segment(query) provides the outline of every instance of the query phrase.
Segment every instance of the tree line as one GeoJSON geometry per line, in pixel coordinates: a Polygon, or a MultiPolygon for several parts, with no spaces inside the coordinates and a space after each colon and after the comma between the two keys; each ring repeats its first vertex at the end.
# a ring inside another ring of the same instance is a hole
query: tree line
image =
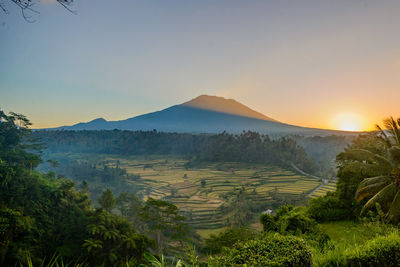
{"type": "Polygon", "coordinates": [[[85,153],[131,155],[149,155],[153,154],[166,155],[183,155],[191,159],[186,167],[193,167],[202,162],[243,162],[269,164],[285,167],[290,167],[292,163],[304,170],[311,173],[315,172],[318,168],[307,155],[303,148],[298,145],[293,139],[286,137],[272,139],[265,135],[250,131],[237,135],[224,132],[219,134],[201,134],[171,133],[152,131],[140,131],[105,130],[101,131],[35,131],[32,136],[39,139],[47,146],[46,153],[85,153]]]}

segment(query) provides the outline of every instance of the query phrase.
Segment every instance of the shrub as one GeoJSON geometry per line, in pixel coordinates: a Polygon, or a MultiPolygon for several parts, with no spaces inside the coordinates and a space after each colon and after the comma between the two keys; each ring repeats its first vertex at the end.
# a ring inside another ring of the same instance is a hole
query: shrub
{"type": "Polygon", "coordinates": [[[309,201],[309,207],[308,212],[312,218],[319,222],[331,221],[335,221],[347,219],[351,217],[351,211],[345,208],[344,204],[339,200],[335,195],[328,195],[321,197],[316,198],[309,201]]]}
{"type": "Polygon", "coordinates": [[[286,232],[292,234],[300,234],[309,233],[313,231],[315,226],[316,226],[316,222],[308,216],[308,215],[304,209],[299,208],[281,216],[278,220],[280,223],[280,230],[282,233],[286,232]]]}
{"type": "Polygon", "coordinates": [[[353,250],[346,258],[346,266],[400,266],[400,237],[398,233],[393,233],[387,236],[381,236],[371,240],[358,250],[353,250]]]}
{"type": "Polygon", "coordinates": [[[369,241],[362,246],[349,250],[342,247],[338,247],[333,250],[321,255],[317,255],[315,263],[321,266],[340,266],[357,267],[382,266],[389,267],[400,266],[400,238],[399,233],[395,232],[385,236],[379,236],[369,241]]]}
{"type": "Polygon", "coordinates": [[[212,233],[209,238],[205,239],[204,244],[204,250],[209,254],[217,254],[221,252],[223,247],[231,248],[236,243],[240,241],[246,241],[254,238],[255,234],[252,230],[241,227],[242,228],[230,228],[216,235],[212,233]]]}
{"type": "Polygon", "coordinates": [[[278,226],[273,215],[267,213],[263,213],[260,217],[260,221],[263,226],[264,231],[276,231],[278,230],[278,226]]]}
{"type": "Polygon", "coordinates": [[[297,234],[301,234],[305,233],[312,232],[315,226],[316,226],[316,222],[311,218],[309,216],[305,207],[295,207],[288,205],[286,205],[279,208],[273,216],[264,212],[260,217],[260,221],[263,225],[264,231],[277,231],[281,233],[297,234]]]}
{"type": "Polygon", "coordinates": [[[222,256],[210,259],[209,266],[243,266],[243,264],[247,264],[247,266],[312,266],[312,255],[304,240],[294,236],[284,236],[277,234],[272,234],[262,235],[260,238],[246,242],[239,242],[232,249],[224,248],[222,256]]]}
{"type": "Polygon", "coordinates": [[[330,239],[328,235],[322,231],[320,229],[315,220],[311,218],[306,208],[304,207],[295,207],[288,205],[286,205],[281,207],[277,210],[275,215],[271,215],[267,213],[263,213],[260,218],[260,222],[262,223],[264,231],[267,232],[277,232],[281,234],[288,235],[295,235],[303,238],[311,245],[319,248],[323,250],[330,239]]]}

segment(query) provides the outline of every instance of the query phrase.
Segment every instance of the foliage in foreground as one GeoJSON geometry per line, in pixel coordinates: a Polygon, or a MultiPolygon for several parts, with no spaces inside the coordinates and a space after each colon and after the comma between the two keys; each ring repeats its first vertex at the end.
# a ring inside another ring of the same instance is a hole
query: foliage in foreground
{"type": "Polygon", "coordinates": [[[338,185],[339,192],[345,192],[347,189],[342,186],[351,186],[356,201],[364,203],[361,212],[361,216],[365,211],[375,208],[378,203],[385,213],[387,220],[397,224],[400,220],[400,191],[399,187],[400,181],[400,118],[396,121],[392,118],[384,120],[386,131],[377,126],[380,131],[366,139],[369,142],[356,143],[337,156],[339,164],[339,173],[341,176],[338,185]]]}
{"type": "Polygon", "coordinates": [[[345,220],[351,217],[351,211],[345,207],[343,203],[336,195],[336,193],[329,192],[325,195],[314,199],[310,199],[309,202],[308,212],[312,218],[319,222],[336,221],[345,220]]]}
{"type": "Polygon", "coordinates": [[[294,236],[285,236],[275,233],[277,234],[271,234],[261,235],[259,238],[245,242],[239,242],[232,249],[226,248],[224,249],[221,256],[210,259],[209,264],[211,266],[243,266],[243,264],[247,264],[249,266],[312,266],[312,258],[311,251],[306,244],[304,240],[294,236]]]}
{"type": "Polygon", "coordinates": [[[307,211],[306,207],[295,207],[290,205],[286,205],[281,207],[277,210],[275,216],[267,213],[263,213],[260,218],[263,228],[265,232],[277,232],[284,235],[293,235],[298,236],[303,238],[309,242],[318,246],[323,249],[329,240],[329,236],[320,230],[316,221],[310,217],[307,211]]]}
{"type": "Polygon", "coordinates": [[[128,262],[134,264],[138,264],[144,260],[143,254],[152,244],[145,236],[138,234],[129,222],[122,218],[102,210],[95,210],[91,205],[88,194],[84,191],[77,191],[73,182],[64,178],[56,179],[52,173],[45,175],[38,173],[32,169],[40,162],[40,157],[28,151],[37,146],[27,141],[29,122],[24,116],[12,113],[8,116],[0,111],[0,266],[13,266],[17,262],[27,263],[26,256],[30,255],[30,259],[34,265],[40,264],[45,259],[51,259],[53,255],[58,255],[66,262],[74,261],[79,259],[91,266],[97,266],[103,264],[107,266],[115,266],[124,265],[128,262]]]}
{"type": "Polygon", "coordinates": [[[339,246],[332,250],[320,255],[317,254],[314,261],[317,266],[347,266],[351,267],[360,266],[400,266],[400,236],[398,232],[394,232],[385,236],[379,236],[371,240],[360,246],[356,246],[349,249],[339,246]]]}
{"type": "Polygon", "coordinates": [[[234,246],[235,243],[240,242],[247,241],[254,238],[256,235],[255,231],[242,227],[238,228],[230,228],[216,235],[212,233],[208,238],[204,240],[204,249],[206,253],[212,255],[220,253],[224,247],[230,248],[234,246]]]}

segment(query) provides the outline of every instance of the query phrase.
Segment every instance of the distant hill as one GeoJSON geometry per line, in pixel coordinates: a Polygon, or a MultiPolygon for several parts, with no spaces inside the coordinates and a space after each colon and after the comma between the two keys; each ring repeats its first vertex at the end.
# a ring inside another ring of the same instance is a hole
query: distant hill
{"type": "Polygon", "coordinates": [[[202,95],[182,104],[172,106],[163,110],[150,113],[118,121],[107,121],[102,118],[95,119],[89,122],[49,129],[50,130],[111,130],[115,129],[126,130],[153,130],[169,132],[208,133],[219,133],[225,131],[231,133],[238,133],[249,130],[258,132],[264,134],[275,135],[279,136],[296,134],[308,136],[315,136],[313,135],[325,136],[334,134],[339,135],[352,135],[353,133],[321,129],[309,128],[291,125],[279,122],[240,103],[232,99],[226,99],[221,97],[202,95]]]}

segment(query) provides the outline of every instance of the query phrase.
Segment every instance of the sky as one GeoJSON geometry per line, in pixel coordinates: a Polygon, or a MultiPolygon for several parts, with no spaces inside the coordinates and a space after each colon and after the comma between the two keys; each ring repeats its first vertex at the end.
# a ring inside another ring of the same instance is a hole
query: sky
{"type": "Polygon", "coordinates": [[[26,115],[34,124],[34,128],[53,127],[72,124],[101,117],[110,120],[119,120],[162,109],[185,102],[202,94],[215,95],[234,99],[278,121],[302,126],[333,129],[368,130],[388,116],[400,117],[400,1],[337,0],[291,1],[180,0],[139,1],[127,0],[76,0],[72,8],[78,12],[76,16],[51,0],[44,0],[35,7],[41,14],[32,16],[34,23],[27,23],[12,4],[8,4],[9,14],[0,13],[0,108],[7,112],[12,111],[26,115]]]}

